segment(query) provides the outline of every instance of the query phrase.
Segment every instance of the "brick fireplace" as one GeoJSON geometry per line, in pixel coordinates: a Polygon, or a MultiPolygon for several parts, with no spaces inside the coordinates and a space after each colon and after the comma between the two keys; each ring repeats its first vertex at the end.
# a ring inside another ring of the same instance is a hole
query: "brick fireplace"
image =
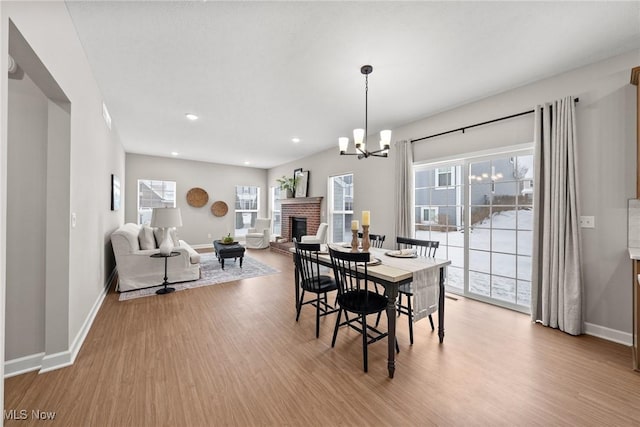
{"type": "Polygon", "coordinates": [[[305,198],[291,198],[281,200],[281,233],[286,242],[292,241],[292,218],[306,218],[306,235],[315,235],[321,221],[321,204],[323,197],[307,197],[305,198]]]}

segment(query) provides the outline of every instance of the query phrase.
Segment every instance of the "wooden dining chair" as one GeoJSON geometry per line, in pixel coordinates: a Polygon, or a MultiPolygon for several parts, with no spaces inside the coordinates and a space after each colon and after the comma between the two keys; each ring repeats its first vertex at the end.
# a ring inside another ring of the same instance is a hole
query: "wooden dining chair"
{"type": "Polygon", "coordinates": [[[320,250],[320,243],[300,243],[294,237],[295,251],[295,264],[299,274],[300,286],[302,291],[298,302],[297,300],[296,323],[299,319],[301,309],[303,305],[310,304],[316,308],[316,338],[319,338],[319,331],[320,317],[336,312],[338,310],[327,303],[327,293],[333,291],[337,290],[337,285],[335,280],[330,276],[321,274],[320,265],[318,262],[318,254],[320,250]],[[305,292],[310,292],[316,295],[315,299],[304,301],[305,292]]]}
{"type": "MultiPolygon", "coordinates": [[[[371,247],[380,248],[382,248],[386,236],[385,235],[375,234],[369,234],[370,244],[371,242],[371,247]]],[[[358,238],[362,239],[363,235],[363,233],[362,232],[358,232],[358,238]]]]}
{"type": "MultiPolygon", "coordinates": [[[[382,332],[372,326],[367,325],[367,315],[378,314],[386,310],[388,297],[368,289],[369,280],[367,263],[370,259],[370,254],[366,252],[347,252],[328,247],[334,272],[334,276],[338,286],[338,301],[339,309],[332,341],[332,347],[335,346],[338,331],[341,326],[348,326],[362,334],[363,360],[364,373],[368,371],[368,355],[367,346],[388,336],[388,332],[382,332]],[[341,323],[341,318],[343,311],[345,315],[345,321],[341,323]],[[354,313],[356,317],[349,318],[348,313],[354,313]]],[[[395,349],[398,350],[397,340],[395,349]]]]}
{"type": "MultiPolygon", "coordinates": [[[[412,248],[416,250],[416,254],[420,257],[434,258],[439,245],[439,241],[424,240],[402,237],[397,237],[396,242],[398,246],[398,249],[412,248]]],[[[413,312],[411,298],[413,296],[412,283],[402,285],[398,287],[398,293],[397,312],[399,316],[404,314],[408,317],[410,341],[411,346],[413,343],[413,312]],[[403,294],[407,296],[407,304],[403,306],[402,299],[403,294]]],[[[435,330],[432,316],[430,313],[428,316],[432,331],[435,330]]]]}

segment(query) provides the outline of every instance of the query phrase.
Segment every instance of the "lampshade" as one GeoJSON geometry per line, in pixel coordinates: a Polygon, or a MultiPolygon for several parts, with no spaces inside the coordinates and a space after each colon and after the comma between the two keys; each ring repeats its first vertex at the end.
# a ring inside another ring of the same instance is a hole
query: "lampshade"
{"type": "Polygon", "coordinates": [[[365,130],[363,129],[354,129],[353,133],[355,146],[359,148],[362,146],[364,138],[365,130]]]}
{"type": "Polygon", "coordinates": [[[163,228],[174,227],[181,227],[182,225],[181,213],[179,208],[154,208],[152,212],[151,225],[153,227],[163,228]]]}
{"type": "Polygon", "coordinates": [[[340,137],[339,140],[339,146],[340,152],[346,152],[346,151],[348,148],[349,138],[345,137],[340,137]]]}
{"type": "Polygon", "coordinates": [[[389,149],[390,145],[391,134],[391,130],[382,130],[380,133],[380,149],[382,150],[389,149]]]}

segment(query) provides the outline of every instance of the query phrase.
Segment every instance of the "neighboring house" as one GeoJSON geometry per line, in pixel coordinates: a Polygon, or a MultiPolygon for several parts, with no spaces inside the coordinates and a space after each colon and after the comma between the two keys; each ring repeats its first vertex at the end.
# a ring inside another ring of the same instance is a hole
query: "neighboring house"
{"type": "MultiPolygon", "coordinates": [[[[473,188],[469,195],[472,214],[471,224],[477,223],[486,217],[490,211],[487,207],[493,205],[508,206],[512,208],[516,205],[530,205],[533,191],[533,166],[517,164],[515,157],[475,163],[470,165],[469,183],[473,188]]],[[[431,168],[415,171],[415,222],[417,231],[429,228],[444,231],[459,230],[463,223],[463,165],[431,168]]]]}

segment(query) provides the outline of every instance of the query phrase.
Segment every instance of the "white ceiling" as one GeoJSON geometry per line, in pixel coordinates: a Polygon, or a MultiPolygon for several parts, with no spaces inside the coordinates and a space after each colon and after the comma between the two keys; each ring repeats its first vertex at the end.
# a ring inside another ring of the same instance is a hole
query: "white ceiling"
{"type": "Polygon", "coordinates": [[[336,146],[338,136],[350,136],[353,128],[364,126],[364,79],[359,67],[370,63],[375,68],[369,79],[369,133],[396,127],[453,107],[640,47],[640,1],[627,2],[282,2],[152,1],[130,2],[67,1],[66,3],[107,106],[127,152],[170,157],[173,150],[180,158],[270,168],[336,146]],[[189,111],[201,117],[193,123],[184,118],[189,111]],[[301,143],[291,143],[292,136],[301,138],[301,143]]]}

